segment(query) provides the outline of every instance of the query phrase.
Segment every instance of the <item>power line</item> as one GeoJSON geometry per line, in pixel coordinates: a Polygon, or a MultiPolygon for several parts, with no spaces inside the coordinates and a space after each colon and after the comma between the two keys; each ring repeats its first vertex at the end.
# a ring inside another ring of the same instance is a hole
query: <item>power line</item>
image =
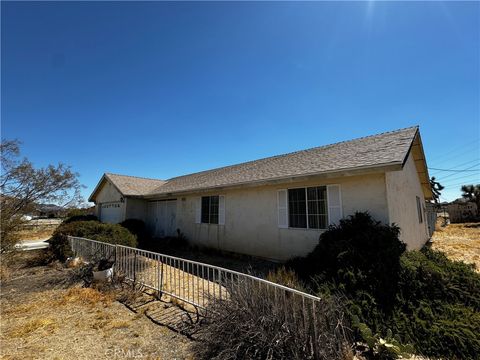
{"type": "Polygon", "coordinates": [[[465,182],[472,182],[479,181],[480,183],[480,177],[476,176],[477,177],[462,177],[453,179],[449,179],[449,181],[445,181],[445,182],[440,181],[440,184],[444,186],[447,185],[462,181],[465,182]]]}
{"type": "Polygon", "coordinates": [[[450,178],[446,180],[442,179],[439,179],[440,183],[442,184],[447,183],[451,183],[459,181],[460,179],[473,178],[471,179],[480,178],[480,172],[478,173],[472,173],[465,175],[459,174],[455,174],[455,177],[450,178]],[[461,175],[463,176],[460,176],[461,175]]]}
{"type": "Polygon", "coordinates": [[[480,169],[467,170],[467,169],[456,170],[452,169],[442,169],[438,168],[428,167],[429,170],[439,171],[448,172],[471,172],[480,171],[480,169]]]}
{"type": "MultiPolygon", "coordinates": [[[[463,170],[469,170],[480,165],[480,163],[478,163],[473,165],[469,167],[463,170]]],[[[446,180],[445,179],[456,175],[458,174],[454,173],[453,174],[449,174],[444,177],[443,178],[442,180],[446,180]]],[[[465,163],[463,164],[462,165],[463,165],[467,164],[465,163]]],[[[456,166],[459,167],[460,165],[456,166]]],[[[476,161],[478,160],[473,160],[476,161]]],[[[472,162],[471,160],[470,163],[472,162]]]]}
{"type": "Polygon", "coordinates": [[[453,174],[454,176],[447,179],[439,177],[441,178],[438,179],[442,182],[446,183],[451,182],[449,183],[454,182],[460,179],[474,177],[480,177],[480,171],[479,171],[475,173],[457,173],[453,174]]]}
{"type": "Polygon", "coordinates": [[[461,192],[461,186],[466,185],[471,185],[471,183],[462,182],[460,183],[449,185],[445,185],[445,189],[447,189],[447,188],[451,190],[453,188],[457,188],[459,192],[460,190],[461,192]]]}
{"type": "Polygon", "coordinates": [[[455,179],[452,179],[446,182],[439,182],[444,186],[448,186],[451,184],[455,183],[462,182],[465,184],[465,182],[480,182],[480,176],[478,177],[473,177],[475,178],[467,177],[463,177],[455,179]]]}

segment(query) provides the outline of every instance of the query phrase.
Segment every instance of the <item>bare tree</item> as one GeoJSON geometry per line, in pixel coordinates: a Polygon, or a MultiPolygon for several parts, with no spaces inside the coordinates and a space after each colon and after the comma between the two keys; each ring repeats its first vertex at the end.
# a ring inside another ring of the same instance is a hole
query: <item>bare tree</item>
{"type": "Polygon", "coordinates": [[[62,206],[71,206],[81,201],[80,190],[81,186],[78,180],[78,173],[73,172],[70,167],[60,163],[56,165],[49,165],[44,168],[35,168],[27,158],[20,159],[20,142],[16,140],[2,140],[0,146],[1,160],[0,191],[0,209],[1,241],[0,252],[6,252],[12,250],[17,239],[16,234],[25,221],[22,216],[34,208],[35,204],[47,202],[57,203],[62,206]]]}
{"type": "Polygon", "coordinates": [[[473,185],[463,185],[461,188],[462,193],[462,197],[468,200],[469,201],[476,203],[477,207],[477,215],[480,216],[480,184],[475,185],[471,184],[473,185]]]}

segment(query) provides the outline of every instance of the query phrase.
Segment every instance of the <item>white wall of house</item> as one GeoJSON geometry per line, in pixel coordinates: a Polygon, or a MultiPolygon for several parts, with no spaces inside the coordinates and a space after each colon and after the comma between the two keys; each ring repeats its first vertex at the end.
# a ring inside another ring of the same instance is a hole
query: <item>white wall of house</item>
{"type": "Polygon", "coordinates": [[[125,215],[126,207],[125,202],[121,202],[122,194],[108,181],[106,181],[100,190],[96,197],[96,213],[101,221],[110,222],[120,222],[125,219],[125,215]],[[103,216],[102,213],[102,206],[103,208],[103,216]]]}
{"type": "Polygon", "coordinates": [[[278,227],[277,194],[279,189],[336,184],[341,185],[342,208],[344,217],[350,215],[357,211],[369,211],[375,219],[388,223],[388,209],[384,173],[361,176],[353,176],[327,180],[321,179],[304,182],[298,182],[280,185],[212,192],[196,196],[178,197],[177,206],[177,226],[186,236],[193,243],[214,248],[277,260],[286,260],[292,257],[306,255],[317,245],[322,230],[307,229],[282,228],[278,227]],[[197,201],[201,195],[225,195],[225,225],[205,224],[195,224],[197,201]]]}
{"type": "Polygon", "coordinates": [[[427,242],[429,237],[425,211],[425,200],[418,175],[412,155],[410,154],[402,170],[389,172],[385,174],[388,205],[388,211],[390,222],[398,225],[401,229],[400,239],[407,244],[408,250],[419,249],[427,242]],[[419,221],[419,215],[417,209],[417,197],[419,198],[421,206],[422,222],[419,221]]]}
{"type": "Polygon", "coordinates": [[[164,200],[162,201],[149,201],[147,205],[147,216],[145,222],[148,230],[153,237],[159,237],[176,236],[177,224],[176,216],[177,212],[177,200],[164,200]]]}

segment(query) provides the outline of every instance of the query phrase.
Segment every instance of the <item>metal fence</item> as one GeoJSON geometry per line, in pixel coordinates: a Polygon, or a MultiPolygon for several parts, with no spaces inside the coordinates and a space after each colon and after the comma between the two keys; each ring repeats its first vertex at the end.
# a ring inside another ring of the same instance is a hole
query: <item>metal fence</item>
{"type": "Polygon", "coordinates": [[[129,280],[134,281],[146,287],[160,292],[201,308],[206,308],[209,301],[229,299],[229,290],[246,282],[254,283],[260,288],[270,288],[275,296],[284,297],[284,292],[286,296],[297,296],[310,301],[319,301],[319,298],[309,294],[247,274],[212,265],[126,246],[110,244],[89,239],[69,236],[69,242],[75,255],[83,258],[88,261],[100,258],[107,258],[114,261],[114,271],[122,274],[129,280]]]}
{"type": "MultiPolygon", "coordinates": [[[[206,310],[209,305],[213,305],[220,300],[228,300],[232,291],[241,290],[247,288],[259,292],[272,313],[298,328],[316,335],[311,338],[316,339],[318,318],[322,316],[323,306],[320,298],[300,291],[247,274],[207,264],[153,252],[119,245],[114,245],[77,237],[69,237],[70,244],[75,255],[83,258],[88,261],[95,258],[104,257],[114,260],[114,272],[120,273],[127,279],[159,292],[160,295],[166,294],[182,302],[193,305],[197,309],[206,310]]],[[[312,341],[311,344],[315,349],[318,345],[318,341],[312,341]]]]}

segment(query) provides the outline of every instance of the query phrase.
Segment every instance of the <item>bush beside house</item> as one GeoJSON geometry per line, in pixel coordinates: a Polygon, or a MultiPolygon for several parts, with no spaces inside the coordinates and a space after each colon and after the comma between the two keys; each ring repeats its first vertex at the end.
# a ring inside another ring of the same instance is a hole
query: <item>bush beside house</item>
{"type": "MultiPolygon", "coordinates": [[[[373,344],[369,347],[372,357],[389,358],[393,353],[374,354],[373,348],[378,349],[378,344],[385,341],[412,345],[417,353],[432,357],[474,359],[480,354],[480,277],[470,265],[449,260],[441,253],[426,248],[419,251],[405,252],[405,245],[398,240],[399,229],[395,226],[382,225],[374,220],[366,213],[357,213],[322,234],[318,246],[305,258],[295,259],[286,265],[297,272],[301,280],[319,296],[327,294],[342,294],[346,300],[346,308],[354,328],[357,341],[373,344]]],[[[400,352],[403,346],[396,346],[400,352]]]]}
{"type": "Polygon", "coordinates": [[[138,245],[140,248],[144,247],[150,239],[146,226],[145,222],[139,219],[127,219],[122,222],[118,224],[125,228],[128,230],[128,231],[136,236],[138,245]]]}
{"type": "Polygon", "coordinates": [[[64,222],[55,231],[50,242],[50,250],[52,257],[61,261],[65,261],[67,257],[72,256],[72,252],[68,243],[67,236],[82,237],[107,243],[116,244],[133,247],[137,247],[137,240],[136,235],[133,234],[125,228],[118,224],[111,224],[101,223],[97,221],[75,221],[71,222],[64,222]]]}

